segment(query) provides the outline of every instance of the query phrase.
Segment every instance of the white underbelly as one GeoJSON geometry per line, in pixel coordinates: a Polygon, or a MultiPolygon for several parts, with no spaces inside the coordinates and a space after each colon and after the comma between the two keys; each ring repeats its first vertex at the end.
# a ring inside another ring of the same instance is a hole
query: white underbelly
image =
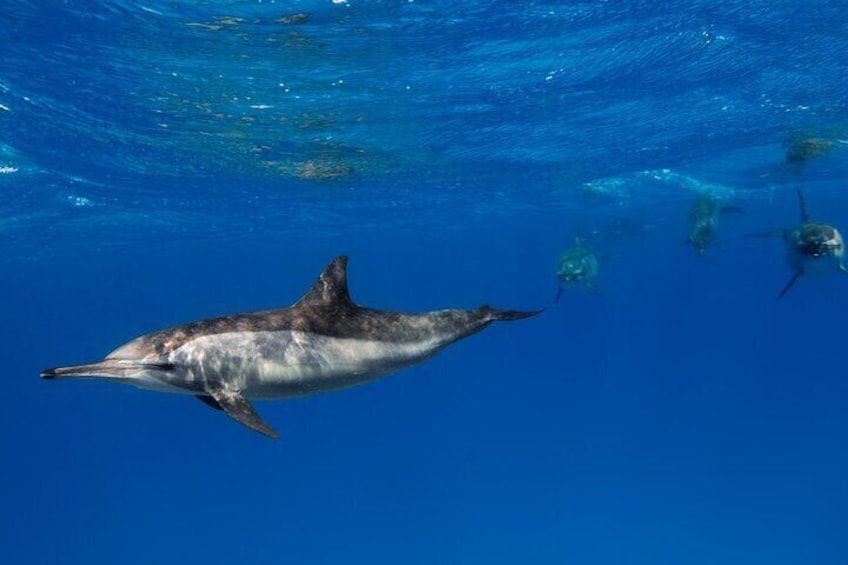
{"type": "Polygon", "coordinates": [[[171,354],[169,359],[184,371],[188,379],[196,381],[217,380],[238,389],[246,398],[277,398],[303,395],[352,386],[387,374],[424,360],[436,353],[445,344],[436,340],[409,342],[393,342],[357,339],[342,339],[295,331],[274,332],[240,332],[217,334],[196,338],[171,354]]]}

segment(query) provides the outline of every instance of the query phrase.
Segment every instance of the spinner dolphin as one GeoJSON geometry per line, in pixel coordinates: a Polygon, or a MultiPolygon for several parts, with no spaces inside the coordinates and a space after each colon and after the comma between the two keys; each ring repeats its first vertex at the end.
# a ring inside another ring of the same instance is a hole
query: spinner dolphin
{"type": "Polygon", "coordinates": [[[716,198],[708,194],[702,194],[695,200],[690,209],[689,216],[689,234],[686,243],[691,245],[695,248],[698,258],[703,257],[708,247],[712,246],[721,247],[715,238],[719,228],[721,215],[732,213],[741,213],[745,211],[735,206],[722,206],[716,198]]]}
{"type": "Polygon", "coordinates": [[[793,274],[777,297],[782,298],[794,285],[801,276],[839,272],[848,275],[848,271],[843,263],[845,248],[843,239],[839,231],[831,225],[810,220],[803,192],[798,190],[801,223],[795,227],[756,234],[756,237],[782,237],[786,248],[786,257],[793,274]]]}
{"type": "Polygon", "coordinates": [[[557,261],[556,273],[559,285],[553,302],[558,302],[566,286],[582,285],[594,293],[599,294],[595,282],[599,269],[599,262],[596,256],[580,236],[576,235],[573,245],[562,253],[557,261]]]}
{"type": "Polygon", "coordinates": [[[365,308],[355,304],[349,296],[346,276],[347,256],[340,256],[329,264],[308,292],[291,307],[238,314],[198,321],[143,335],[118,348],[101,361],[82,365],[47,369],[40,374],[43,379],[93,378],[133,385],[143,389],[193,395],[211,407],[221,410],[237,421],[265,435],[276,438],[278,434],[258,416],[250,401],[301,396],[353,386],[397,371],[428,359],[447,346],[487,327],[491,322],[518,320],[538,313],[494,309],[486,305],[474,310],[445,310],[422,313],[403,313],[365,308]]]}

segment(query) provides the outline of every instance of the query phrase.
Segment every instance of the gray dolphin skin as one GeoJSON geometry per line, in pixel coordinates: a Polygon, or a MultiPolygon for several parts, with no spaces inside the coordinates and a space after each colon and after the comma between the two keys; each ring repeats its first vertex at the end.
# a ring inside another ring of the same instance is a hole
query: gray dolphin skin
{"type": "Polygon", "coordinates": [[[147,390],[194,395],[208,405],[223,411],[237,421],[267,436],[278,438],[277,433],[257,415],[249,400],[294,397],[349,387],[384,376],[428,359],[447,346],[485,328],[493,321],[510,321],[529,317],[538,313],[494,309],[486,305],[474,310],[445,310],[416,314],[367,309],[352,303],[348,292],[346,271],[347,256],[340,256],[329,264],[308,292],[291,307],[232,315],[194,322],[144,335],[118,348],[101,361],[82,365],[47,369],[40,374],[43,379],[93,378],[133,385],[147,390]]]}
{"type": "Polygon", "coordinates": [[[802,192],[798,190],[801,224],[791,228],[756,234],[755,237],[782,237],[786,246],[787,260],[793,272],[792,276],[779,293],[778,299],[784,297],[801,276],[806,274],[811,275],[838,272],[848,275],[848,271],[843,263],[845,248],[842,236],[837,229],[828,224],[811,221],[807,211],[806,202],[802,192]]]}
{"type": "Polygon", "coordinates": [[[704,193],[697,198],[690,209],[689,218],[689,235],[686,243],[690,244],[695,248],[698,258],[703,257],[707,248],[711,246],[721,247],[716,240],[716,235],[719,227],[722,214],[744,212],[741,208],[733,206],[722,206],[714,196],[704,193]]]}
{"type": "Polygon", "coordinates": [[[560,284],[554,302],[558,301],[563,291],[566,286],[582,285],[595,293],[599,293],[594,283],[598,273],[599,267],[598,259],[585,242],[577,234],[573,245],[561,254],[557,264],[556,274],[560,284]]]}

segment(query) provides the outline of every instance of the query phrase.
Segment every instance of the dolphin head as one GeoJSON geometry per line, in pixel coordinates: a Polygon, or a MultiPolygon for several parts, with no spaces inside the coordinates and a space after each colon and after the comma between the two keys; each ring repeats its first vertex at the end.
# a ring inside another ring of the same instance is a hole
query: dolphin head
{"type": "Polygon", "coordinates": [[[182,373],[181,369],[164,356],[158,353],[153,341],[146,335],[135,339],[117,348],[101,361],[79,365],[53,368],[42,371],[41,377],[45,379],[97,379],[133,385],[142,388],[161,390],[170,388],[169,384],[175,376],[182,373]]]}
{"type": "Polygon", "coordinates": [[[598,264],[597,260],[593,254],[584,248],[577,249],[575,248],[563,254],[557,266],[557,276],[560,282],[566,284],[578,282],[591,282],[597,274],[598,268],[598,264]]]}
{"type": "Polygon", "coordinates": [[[798,253],[808,258],[817,259],[824,257],[828,257],[840,259],[844,256],[844,245],[843,240],[838,230],[827,224],[813,223],[807,223],[802,226],[798,233],[795,247],[798,253]]]}
{"type": "Polygon", "coordinates": [[[560,262],[557,271],[557,276],[561,282],[566,283],[576,282],[585,278],[587,274],[585,268],[584,262],[581,260],[567,259],[560,262]]]}
{"type": "Polygon", "coordinates": [[[184,371],[178,366],[172,363],[161,360],[149,359],[119,359],[108,357],[101,361],[79,365],[53,368],[43,370],[40,375],[42,379],[51,380],[80,379],[94,379],[132,385],[139,388],[164,392],[171,392],[188,393],[194,389],[185,381],[184,371]]]}

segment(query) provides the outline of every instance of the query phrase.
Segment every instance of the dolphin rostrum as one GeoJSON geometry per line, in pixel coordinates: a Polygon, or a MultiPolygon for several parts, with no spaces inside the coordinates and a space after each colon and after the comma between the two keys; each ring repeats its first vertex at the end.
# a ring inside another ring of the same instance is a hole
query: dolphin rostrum
{"type": "Polygon", "coordinates": [[[392,373],[428,359],[447,346],[487,327],[491,322],[518,320],[538,313],[494,309],[486,305],[474,310],[445,310],[414,314],[364,308],[352,302],[348,293],[346,272],[347,256],[340,256],[329,264],[307,293],[291,307],[232,315],[189,323],[141,336],[118,348],[101,361],[82,365],[49,369],[40,373],[43,379],[94,378],[134,385],[142,389],[194,395],[209,406],[221,410],[240,423],[273,438],[279,436],[255,411],[249,400],[292,397],[349,387],[392,373]]]}

